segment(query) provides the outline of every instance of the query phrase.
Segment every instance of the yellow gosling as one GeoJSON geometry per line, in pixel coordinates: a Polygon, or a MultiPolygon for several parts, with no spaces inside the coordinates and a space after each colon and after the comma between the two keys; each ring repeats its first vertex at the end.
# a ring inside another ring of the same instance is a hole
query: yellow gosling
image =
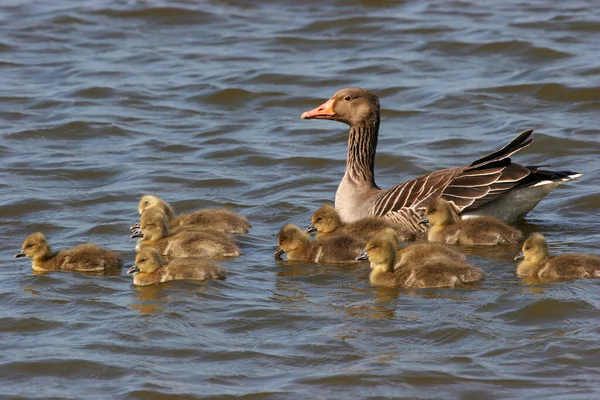
{"type": "Polygon", "coordinates": [[[94,244],[89,243],[78,245],[70,249],[61,250],[53,253],[49,244],[44,234],[39,232],[29,235],[24,241],[21,250],[13,256],[16,258],[26,256],[32,259],[32,270],[40,272],[58,270],[69,271],[92,272],[101,272],[120,268],[124,265],[117,253],[102,248],[94,244]]]}

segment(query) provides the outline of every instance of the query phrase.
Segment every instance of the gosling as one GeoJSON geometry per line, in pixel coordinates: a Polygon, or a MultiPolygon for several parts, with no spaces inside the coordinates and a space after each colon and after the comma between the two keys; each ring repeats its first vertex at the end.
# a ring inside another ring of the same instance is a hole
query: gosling
{"type": "MultiPolygon", "coordinates": [[[[396,246],[389,234],[376,234],[367,244],[365,248],[366,255],[371,263],[370,281],[375,286],[407,288],[425,288],[452,287],[476,282],[483,279],[483,272],[460,259],[438,258],[423,259],[418,262],[408,263],[397,269],[393,269],[397,262],[397,255],[396,246]]],[[[365,256],[361,255],[361,259],[365,256]]]]}
{"type": "Polygon", "coordinates": [[[88,243],[78,245],[70,249],[61,250],[53,253],[49,244],[44,234],[39,232],[29,235],[24,241],[21,250],[14,255],[15,258],[24,257],[26,256],[32,259],[32,270],[39,272],[44,272],[57,270],[87,272],[101,272],[118,269],[123,267],[123,263],[118,254],[112,251],[104,249],[94,244],[88,243]]]}
{"type": "Polygon", "coordinates": [[[515,261],[522,260],[518,265],[516,272],[517,276],[522,277],[530,277],[556,279],[564,278],[569,279],[600,277],[600,256],[583,254],[567,254],[551,256],[548,247],[547,242],[544,236],[538,233],[532,233],[524,243],[521,252],[515,257],[515,261]]]}
{"type": "MultiPolygon", "coordinates": [[[[175,217],[174,212],[171,206],[157,196],[149,195],[144,195],[140,200],[138,206],[138,211],[140,215],[146,210],[151,208],[158,207],[165,213],[170,229],[183,228],[187,230],[213,230],[236,234],[247,233],[252,226],[246,218],[231,211],[226,209],[214,209],[200,210],[193,213],[185,214],[175,217]]],[[[132,231],[140,226],[135,223],[131,228],[132,231]]]]}
{"type": "Polygon", "coordinates": [[[139,237],[143,239],[138,243],[137,250],[145,246],[151,246],[157,249],[161,255],[184,258],[195,257],[236,257],[240,255],[241,251],[228,234],[222,232],[184,231],[174,234],[171,233],[164,213],[159,209],[149,209],[141,215],[141,228],[131,235],[132,238],[139,237]]]}
{"type": "Polygon", "coordinates": [[[146,286],[176,280],[206,280],[213,279],[226,280],[226,275],[223,269],[219,266],[213,263],[196,259],[175,259],[169,262],[163,259],[157,250],[151,247],[144,247],[136,254],[135,263],[132,267],[128,269],[127,274],[134,274],[133,280],[133,284],[137,286],[146,286]]]}
{"type": "Polygon", "coordinates": [[[293,224],[286,224],[279,232],[277,238],[279,249],[275,254],[275,258],[279,260],[285,252],[288,261],[308,261],[320,264],[351,263],[357,262],[356,258],[360,253],[364,245],[364,241],[361,241],[348,235],[335,235],[329,238],[317,238],[311,242],[308,234],[293,224]]]}
{"type": "Polygon", "coordinates": [[[328,235],[338,234],[342,233],[361,238],[362,240],[367,241],[377,232],[385,228],[391,228],[395,230],[400,241],[416,241],[416,235],[403,226],[398,224],[391,223],[382,218],[376,217],[367,217],[351,223],[343,223],[339,214],[334,207],[328,205],[324,205],[313,214],[311,220],[311,224],[307,229],[308,233],[317,232],[317,238],[324,237],[328,235]]]}
{"type": "Polygon", "coordinates": [[[427,234],[428,241],[445,243],[449,244],[482,245],[515,244],[519,243],[523,238],[521,231],[495,218],[486,216],[479,217],[462,220],[456,208],[449,202],[441,198],[438,198],[426,207],[425,214],[420,223],[424,224],[429,223],[432,225],[427,234]]]}

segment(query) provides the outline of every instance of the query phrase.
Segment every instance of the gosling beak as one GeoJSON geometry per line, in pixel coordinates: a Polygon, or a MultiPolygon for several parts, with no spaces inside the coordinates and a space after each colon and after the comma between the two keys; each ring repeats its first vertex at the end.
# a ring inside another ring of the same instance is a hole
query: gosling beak
{"type": "Polygon", "coordinates": [[[357,259],[355,260],[368,260],[368,257],[367,250],[363,250],[361,254],[355,258],[357,259]]]}
{"type": "Polygon", "coordinates": [[[136,273],[140,271],[139,267],[135,264],[134,264],[127,270],[127,274],[132,274],[136,273]]]}
{"type": "Polygon", "coordinates": [[[310,225],[306,228],[306,232],[311,233],[317,232],[319,230],[312,224],[310,225]]]}
{"type": "Polygon", "coordinates": [[[130,238],[143,238],[144,236],[144,235],[141,229],[136,229],[138,230],[133,231],[131,235],[130,234],[130,238]]]}
{"type": "Polygon", "coordinates": [[[521,252],[517,254],[514,258],[514,262],[515,261],[523,260],[525,257],[524,253],[523,252],[522,250],[521,252]]]}
{"type": "Polygon", "coordinates": [[[275,260],[279,260],[283,259],[280,257],[284,254],[284,250],[282,249],[278,249],[274,254],[274,255],[275,260]]]}
{"type": "Polygon", "coordinates": [[[26,255],[25,251],[26,250],[22,249],[20,251],[15,254],[14,253],[14,258],[16,258],[25,257],[26,255]]]}
{"type": "Polygon", "coordinates": [[[330,99],[318,107],[312,110],[304,112],[301,116],[301,119],[335,119],[336,115],[333,109],[334,104],[334,100],[330,99]]]}
{"type": "Polygon", "coordinates": [[[426,216],[424,216],[417,222],[422,225],[427,224],[431,223],[430,222],[426,216]]]}
{"type": "Polygon", "coordinates": [[[130,226],[130,231],[133,232],[141,229],[140,223],[138,220],[138,222],[130,226]]]}

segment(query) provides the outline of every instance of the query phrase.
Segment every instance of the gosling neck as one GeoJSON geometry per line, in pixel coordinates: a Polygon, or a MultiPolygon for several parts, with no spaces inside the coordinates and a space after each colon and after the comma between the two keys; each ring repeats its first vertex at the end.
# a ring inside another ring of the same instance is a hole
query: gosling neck
{"type": "Polygon", "coordinates": [[[346,178],[355,183],[361,185],[365,185],[371,188],[377,188],[374,177],[374,166],[378,136],[379,125],[380,121],[378,114],[374,119],[364,121],[351,126],[349,133],[346,173],[346,178]]]}

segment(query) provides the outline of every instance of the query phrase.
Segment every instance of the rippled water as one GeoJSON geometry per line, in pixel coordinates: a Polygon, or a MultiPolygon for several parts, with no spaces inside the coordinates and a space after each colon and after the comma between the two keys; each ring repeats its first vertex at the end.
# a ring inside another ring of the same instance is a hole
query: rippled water
{"type": "Polygon", "coordinates": [[[369,1],[116,1],[86,1],[3,2],[0,8],[0,137],[0,267],[0,395],[47,398],[185,398],[235,395],[250,399],[312,398],[593,398],[599,395],[600,281],[588,280],[543,284],[522,282],[513,275],[515,248],[468,250],[472,262],[486,271],[488,279],[472,289],[402,291],[370,287],[366,269],[277,264],[272,257],[275,233],[285,221],[306,225],[313,210],[332,199],[345,167],[346,126],[328,121],[300,121],[300,114],[325,100],[340,87],[361,86],[379,93],[383,108],[377,168],[378,183],[385,188],[423,172],[465,164],[511,140],[521,129],[536,128],[535,143],[515,157],[521,163],[584,172],[582,180],[559,187],[528,216],[521,229],[546,233],[554,250],[600,252],[597,215],[599,206],[600,8],[590,1],[427,2],[369,1]],[[230,279],[200,285],[181,282],[137,289],[126,275],[100,277],[74,273],[32,274],[29,262],[11,259],[27,234],[42,229],[57,249],[89,240],[121,252],[128,263],[133,260],[133,243],[128,237],[128,227],[136,218],[136,200],[146,191],[166,198],[181,212],[223,204],[249,217],[255,225],[251,234],[239,237],[244,256],[225,264],[230,279]]]}

